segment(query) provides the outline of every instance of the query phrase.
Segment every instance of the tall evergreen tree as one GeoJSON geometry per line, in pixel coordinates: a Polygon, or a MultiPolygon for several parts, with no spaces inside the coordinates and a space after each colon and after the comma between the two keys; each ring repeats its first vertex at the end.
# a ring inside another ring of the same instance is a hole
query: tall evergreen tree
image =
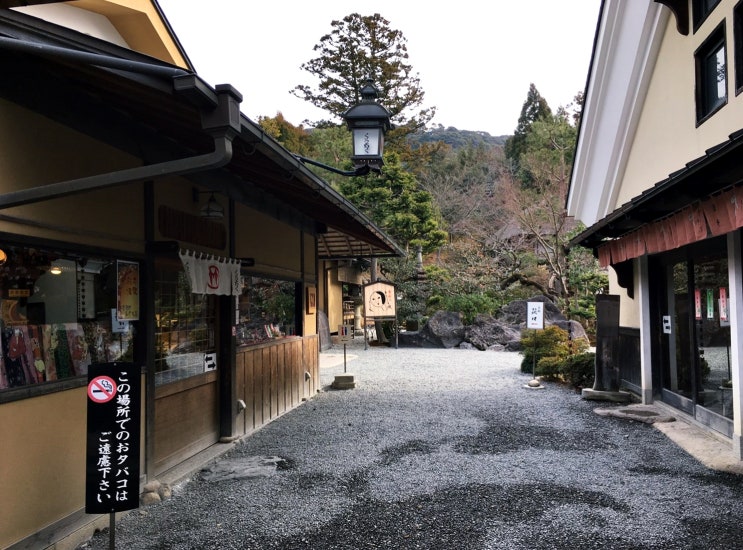
{"type": "Polygon", "coordinates": [[[552,115],[551,110],[546,101],[540,94],[535,85],[531,82],[526,99],[522,107],[518,123],[513,136],[507,140],[504,149],[505,155],[511,167],[512,174],[525,185],[530,185],[533,181],[532,175],[522,167],[521,157],[527,150],[527,139],[532,130],[532,126],[536,121],[544,119],[552,115]]]}
{"type": "MultiPolygon", "coordinates": [[[[360,90],[365,80],[371,77],[380,92],[380,100],[389,111],[400,133],[406,134],[426,125],[434,116],[436,108],[422,108],[424,93],[419,79],[408,62],[407,41],[402,32],[391,28],[389,22],[380,15],[363,16],[354,12],[340,20],[331,21],[332,31],[322,37],[314,49],[319,56],[302,64],[301,68],[318,79],[317,87],[304,84],[298,85],[290,92],[338,118],[350,107],[360,101],[360,90]]],[[[319,125],[327,125],[327,121],[321,121],[319,125]]]]}
{"type": "Polygon", "coordinates": [[[398,242],[409,250],[420,246],[424,253],[431,252],[446,242],[447,234],[439,226],[439,215],[432,195],[421,187],[413,174],[405,170],[396,154],[386,154],[382,174],[378,177],[372,176],[353,178],[347,178],[341,182],[341,192],[368,215],[398,242]]]}

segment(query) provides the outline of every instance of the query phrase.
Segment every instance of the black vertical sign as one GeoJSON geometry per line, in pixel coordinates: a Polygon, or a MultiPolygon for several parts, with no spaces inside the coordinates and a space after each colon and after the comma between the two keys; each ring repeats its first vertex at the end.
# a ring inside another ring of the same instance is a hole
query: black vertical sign
{"type": "Polygon", "coordinates": [[[85,511],[92,514],[116,512],[138,508],[139,502],[141,379],[139,369],[130,363],[91,364],[88,373],[87,400],[86,504],[85,511]]]}

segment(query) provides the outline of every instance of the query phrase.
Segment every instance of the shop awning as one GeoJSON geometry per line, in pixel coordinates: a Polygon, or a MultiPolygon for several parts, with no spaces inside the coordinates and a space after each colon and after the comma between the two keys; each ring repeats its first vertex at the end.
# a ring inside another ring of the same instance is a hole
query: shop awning
{"type": "Polygon", "coordinates": [[[569,245],[587,247],[595,250],[602,264],[606,265],[613,264],[647,253],[658,253],[730,231],[743,225],[743,217],[737,213],[743,203],[743,192],[736,186],[743,181],[743,164],[740,160],[743,149],[743,129],[730,135],[729,139],[706,151],[705,155],[687,163],[685,167],[673,173],[572,239],[569,245]]]}

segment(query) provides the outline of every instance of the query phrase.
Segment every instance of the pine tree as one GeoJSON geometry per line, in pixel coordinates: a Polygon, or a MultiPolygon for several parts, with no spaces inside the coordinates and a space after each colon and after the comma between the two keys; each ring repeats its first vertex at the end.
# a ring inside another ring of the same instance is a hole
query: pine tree
{"type": "Polygon", "coordinates": [[[408,250],[415,250],[419,245],[425,253],[431,252],[446,242],[447,234],[439,226],[439,215],[432,195],[422,188],[413,174],[403,169],[398,157],[394,154],[385,154],[385,167],[379,177],[371,176],[345,179],[341,184],[341,192],[381,227],[394,239],[408,250]]]}
{"type": "Polygon", "coordinates": [[[510,164],[512,174],[525,185],[529,186],[533,181],[532,175],[523,168],[521,157],[527,149],[527,139],[532,130],[532,126],[536,121],[544,119],[552,115],[551,110],[546,101],[537,90],[536,86],[532,83],[529,88],[526,100],[523,105],[514,135],[507,140],[504,149],[506,158],[510,164]]]}
{"type": "MultiPolygon", "coordinates": [[[[319,56],[302,64],[301,68],[318,79],[317,87],[304,84],[297,85],[290,93],[326,111],[334,118],[339,118],[347,109],[360,101],[360,89],[367,78],[372,78],[379,91],[380,100],[390,112],[399,134],[406,134],[425,126],[434,116],[435,108],[423,108],[415,112],[423,104],[424,96],[419,79],[408,62],[406,40],[401,31],[392,29],[388,21],[378,14],[367,16],[353,13],[340,20],[331,21],[332,31],[322,37],[314,49],[319,56]]],[[[320,121],[317,125],[328,125],[329,121],[320,121]]]]}

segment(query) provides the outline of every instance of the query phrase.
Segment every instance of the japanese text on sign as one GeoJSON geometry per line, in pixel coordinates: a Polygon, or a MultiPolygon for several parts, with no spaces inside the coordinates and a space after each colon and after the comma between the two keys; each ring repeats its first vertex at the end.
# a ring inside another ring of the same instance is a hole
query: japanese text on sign
{"type": "Polygon", "coordinates": [[[117,321],[139,320],[139,264],[135,262],[117,261],[117,321]]]}
{"type": "Polygon", "coordinates": [[[526,324],[528,329],[544,329],[543,312],[544,304],[541,302],[527,302],[527,319],[526,324]]]}
{"type": "Polygon", "coordinates": [[[396,292],[393,284],[384,282],[374,282],[364,286],[363,292],[364,298],[364,315],[367,319],[382,318],[394,318],[396,315],[396,292]]]}
{"type": "Polygon", "coordinates": [[[139,488],[140,390],[139,374],[130,363],[91,364],[89,371],[88,412],[87,478],[86,491],[86,513],[102,513],[128,510],[138,507],[139,488]]]}

